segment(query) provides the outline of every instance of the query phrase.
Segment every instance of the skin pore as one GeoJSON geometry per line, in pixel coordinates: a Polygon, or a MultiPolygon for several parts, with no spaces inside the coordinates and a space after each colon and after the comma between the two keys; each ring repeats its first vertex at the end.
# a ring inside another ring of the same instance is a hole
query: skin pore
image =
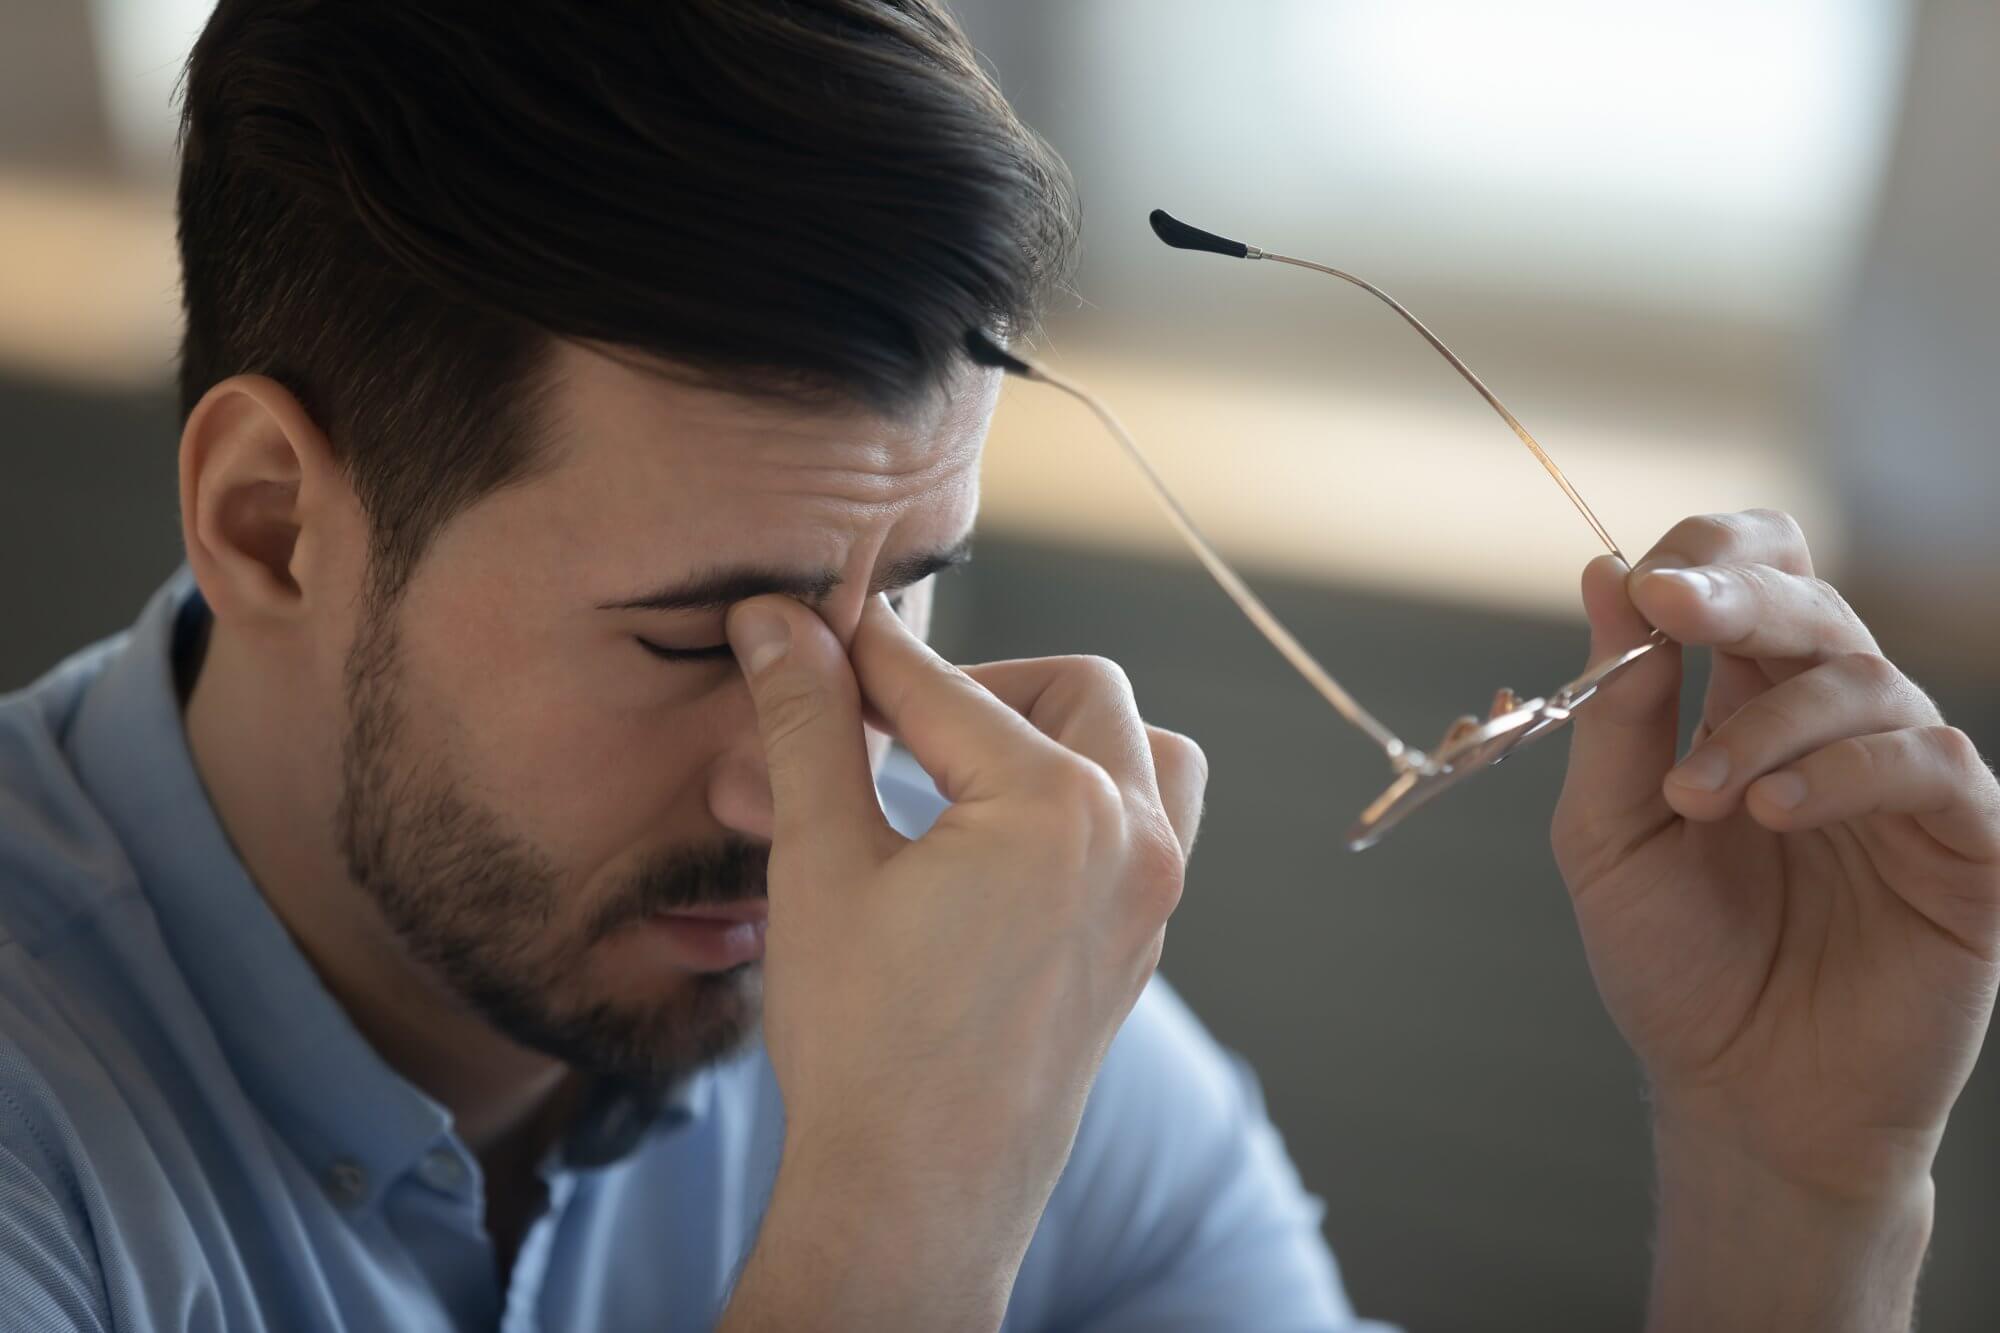
{"type": "MultiPolygon", "coordinates": [[[[821,593],[815,607],[842,643],[850,641],[870,591],[908,579],[962,547],[977,507],[977,464],[999,377],[973,369],[909,418],[758,402],[653,375],[577,346],[556,345],[546,409],[549,464],[478,501],[443,526],[392,606],[368,604],[368,522],[320,428],[275,381],[244,375],[215,386],[187,422],[180,461],[188,557],[216,619],[185,713],[191,751],[221,821],[259,887],[335,997],[389,1065],[453,1111],[458,1131],[486,1167],[491,1211],[506,1212],[592,1073],[658,1077],[705,1063],[742,1042],[757,1025],[761,963],[715,971],[677,953],[648,915],[663,908],[760,898],[771,828],[769,785],[753,707],[722,630],[726,604],[676,611],[623,605],[728,570],[767,574],[821,593]],[[723,651],[680,661],[660,655],[721,646],[723,651]]],[[[928,623],[929,578],[897,599],[920,634],[928,623]]],[[[878,764],[888,740],[871,731],[870,753],[878,764]]]]}

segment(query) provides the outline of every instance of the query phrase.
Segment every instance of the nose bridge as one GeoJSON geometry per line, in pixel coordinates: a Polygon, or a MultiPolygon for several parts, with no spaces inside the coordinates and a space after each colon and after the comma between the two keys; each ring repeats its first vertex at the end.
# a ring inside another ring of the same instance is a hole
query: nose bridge
{"type": "Polygon", "coordinates": [[[716,748],[707,779],[710,813],[723,825],[746,836],[769,840],[771,827],[771,800],[767,763],[753,702],[746,683],[739,678],[717,694],[709,720],[716,748]]]}

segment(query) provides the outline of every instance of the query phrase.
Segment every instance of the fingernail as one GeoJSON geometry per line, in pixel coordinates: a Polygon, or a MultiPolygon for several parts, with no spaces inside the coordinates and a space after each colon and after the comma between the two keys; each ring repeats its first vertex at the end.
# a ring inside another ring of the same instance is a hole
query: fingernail
{"type": "Polygon", "coordinates": [[[1719,585],[1710,575],[1699,570],[1655,568],[1641,571],[1645,579],[1669,581],[1674,584],[1688,588],[1701,597],[1708,598],[1715,596],[1719,585]]]}
{"type": "Polygon", "coordinates": [[[1807,793],[1807,784],[1803,776],[1794,771],[1784,771],[1767,776],[1757,786],[1763,797],[1772,804],[1782,809],[1792,809],[1801,804],[1807,793]]]}
{"type": "Polygon", "coordinates": [[[731,614],[726,627],[731,642],[746,672],[753,676],[762,672],[781,658],[790,647],[790,629],[783,615],[768,607],[744,606],[731,614]]]}
{"type": "Polygon", "coordinates": [[[1702,791],[1717,791],[1725,784],[1730,768],[1728,753],[1718,747],[1706,747],[1692,754],[1669,774],[1669,780],[1682,787],[1702,791]]]}

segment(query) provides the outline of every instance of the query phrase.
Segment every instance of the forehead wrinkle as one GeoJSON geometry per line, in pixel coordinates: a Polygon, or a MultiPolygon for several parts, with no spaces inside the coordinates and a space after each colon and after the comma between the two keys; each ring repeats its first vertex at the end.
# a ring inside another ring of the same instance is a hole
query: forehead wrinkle
{"type": "Polygon", "coordinates": [[[826,478],[825,483],[806,482],[809,489],[840,491],[847,482],[859,494],[870,494],[906,485],[920,488],[929,478],[958,469],[977,458],[977,442],[940,433],[918,440],[883,437],[883,432],[871,432],[871,439],[828,435],[824,427],[787,433],[791,439],[773,439],[767,434],[752,438],[749,451],[757,456],[750,462],[778,473],[826,478]]]}
{"type": "Polygon", "coordinates": [[[891,522],[935,499],[956,497],[963,487],[954,475],[932,475],[936,470],[897,476],[878,476],[820,469],[804,477],[784,478],[783,484],[745,487],[750,499],[795,506],[807,520],[822,519],[831,524],[891,522]]]}

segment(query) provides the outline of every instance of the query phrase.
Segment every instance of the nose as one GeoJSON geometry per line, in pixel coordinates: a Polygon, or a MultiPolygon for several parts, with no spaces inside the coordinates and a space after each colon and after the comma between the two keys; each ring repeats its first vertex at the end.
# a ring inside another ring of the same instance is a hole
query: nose
{"type": "Polygon", "coordinates": [[[722,731],[723,742],[710,768],[708,788],[709,811],[719,824],[745,837],[767,843],[771,840],[774,818],[767,762],[754,710],[746,687],[730,689],[728,703],[717,703],[726,715],[716,720],[722,731]]]}
{"type": "MultiPolygon", "coordinates": [[[[710,770],[707,792],[710,813],[719,824],[747,838],[766,843],[773,841],[775,819],[767,761],[762,740],[746,690],[740,693],[740,707],[733,701],[731,714],[723,720],[727,736],[710,770]]],[[[863,732],[872,772],[879,773],[891,746],[890,736],[864,725],[863,732]]]]}

